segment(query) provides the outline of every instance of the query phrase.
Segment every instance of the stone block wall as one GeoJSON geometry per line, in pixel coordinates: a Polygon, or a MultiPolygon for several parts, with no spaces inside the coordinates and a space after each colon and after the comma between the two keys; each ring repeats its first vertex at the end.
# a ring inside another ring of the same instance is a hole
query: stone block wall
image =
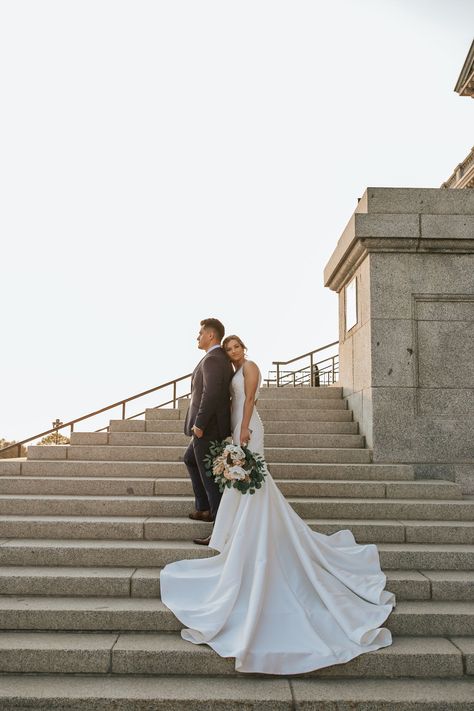
{"type": "Polygon", "coordinates": [[[458,191],[406,189],[367,189],[325,269],[325,283],[340,294],[340,382],[377,462],[413,463],[418,477],[447,478],[461,482],[466,492],[474,492],[474,191],[458,191]],[[347,332],[345,325],[345,287],[354,276],[357,280],[358,302],[358,323],[347,332]]]}

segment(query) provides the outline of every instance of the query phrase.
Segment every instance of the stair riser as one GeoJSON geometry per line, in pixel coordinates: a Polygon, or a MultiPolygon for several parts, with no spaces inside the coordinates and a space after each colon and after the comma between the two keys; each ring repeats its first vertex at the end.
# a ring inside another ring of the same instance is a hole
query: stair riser
{"type": "Polygon", "coordinates": [[[343,393],[341,387],[334,386],[326,387],[324,386],[312,388],[298,387],[291,387],[289,386],[276,388],[272,387],[270,388],[262,386],[259,391],[258,399],[260,403],[264,400],[271,400],[288,399],[300,401],[305,400],[334,399],[341,399],[343,393]]]}
{"type": "Polygon", "coordinates": [[[322,499],[316,501],[300,500],[290,502],[298,515],[306,519],[316,518],[335,519],[378,519],[425,520],[474,521],[474,506],[469,502],[441,502],[404,500],[400,501],[386,499],[377,500],[376,505],[371,501],[364,501],[340,500],[333,501],[322,499]]]}
{"type": "MultiPolygon", "coordinates": [[[[115,499],[103,497],[87,498],[71,497],[18,498],[13,496],[0,498],[0,514],[28,515],[103,516],[160,516],[165,517],[186,516],[193,507],[193,497],[129,497],[121,499],[115,499]]],[[[417,520],[457,520],[472,521],[474,517],[474,505],[466,502],[442,502],[380,499],[369,501],[346,499],[306,499],[300,498],[288,501],[302,518],[381,520],[388,519],[417,520]]]]}
{"type": "Polygon", "coordinates": [[[0,630],[58,630],[99,631],[103,630],[158,631],[179,631],[182,627],[181,623],[168,610],[138,611],[122,610],[124,611],[102,609],[98,610],[80,610],[74,609],[74,601],[71,599],[71,609],[57,611],[45,609],[41,610],[0,610],[0,630]]]}
{"type": "Polygon", "coordinates": [[[103,548],[63,546],[43,548],[35,546],[15,546],[11,545],[7,548],[0,547],[1,559],[1,564],[5,566],[41,566],[120,567],[145,568],[162,567],[178,559],[187,559],[213,556],[216,553],[203,546],[197,546],[188,550],[180,550],[178,554],[172,547],[158,550],[141,546],[124,548],[118,542],[116,546],[110,547],[105,550],[103,548]]]}
{"type": "MultiPolygon", "coordinates": [[[[11,474],[2,471],[2,464],[0,460],[0,485],[7,476],[22,476],[63,477],[117,477],[162,478],[179,477],[188,478],[188,472],[183,462],[133,462],[53,461],[30,460],[22,462],[21,467],[11,474]]],[[[271,470],[273,478],[280,478],[352,480],[394,480],[413,481],[414,477],[412,465],[356,464],[314,464],[304,464],[272,463],[271,470]]]]}
{"type": "MultiPolygon", "coordinates": [[[[74,608],[74,601],[71,599],[71,609],[51,610],[47,608],[41,609],[22,609],[0,610],[0,630],[76,630],[151,631],[179,631],[183,626],[168,609],[158,610],[116,610],[112,609],[84,610],[74,608]]],[[[390,616],[384,626],[391,630],[394,635],[427,636],[467,636],[474,635],[474,615],[462,614],[406,614],[394,611],[390,616]]]]}
{"type": "MultiPolygon", "coordinates": [[[[160,598],[159,569],[151,569],[151,573],[146,574],[132,568],[115,577],[109,576],[105,577],[84,575],[73,577],[69,572],[68,577],[59,573],[55,576],[25,575],[12,574],[11,577],[0,576],[0,595],[13,595],[91,597],[89,596],[106,597],[160,598]]],[[[435,600],[474,601],[474,586],[471,580],[456,583],[448,581],[431,582],[432,588],[430,590],[430,580],[423,576],[416,580],[391,579],[391,572],[388,569],[386,590],[394,593],[398,602],[405,600],[435,600]]]]}
{"type": "Polygon", "coordinates": [[[112,648],[120,636],[114,633],[98,634],[77,633],[73,635],[60,633],[9,634],[4,632],[0,637],[0,673],[16,672],[21,673],[107,673],[111,670],[112,648]],[[22,638],[28,640],[27,644],[22,643],[22,638]]]}
{"type": "Polygon", "coordinates": [[[186,413],[185,409],[172,408],[168,409],[166,408],[162,408],[156,409],[152,408],[150,409],[146,409],[145,414],[145,420],[182,420],[184,425],[184,423],[186,413]]]}
{"type": "Polygon", "coordinates": [[[429,570],[460,570],[469,571],[474,568],[474,551],[454,551],[450,552],[438,551],[392,551],[379,549],[381,566],[384,571],[396,569],[418,570],[422,569],[429,570]]]}
{"type": "Polygon", "coordinates": [[[91,522],[57,522],[51,523],[33,520],[26,522],[10,522],[0,521],[0,536],[7,538],[20,538],[25,539],[29,538],[48,539],[121,540],[142,540],[150,536],[144,534],[144,524],[145,518],[140,522],[125,522],[117,523],[113,522],[107,523],[102,521],[97,523],[91,522]]]}
{"type": "MultiPolygon", "coordinates": [[[[71,460],[130,461],[181,462],[183,458],[184,452],[182,447],[110,446],[71,446],[64,447],[30,447],[28,453],[29,460],[66,459],[71,460]]],[[[371,463],[371,451],[366,449],[336,448],[321,448],[295,449],[278,447],[276,448],[266,448],[265,453],[267,461],[270,465],[274,462],[307,463],[325,463],[371,463]]]]}
{"type": "MultiPolygon", "coordinates": [[[[350,434],[354,435],[358,434],[358,423],[353,421],[341,421],[337,422],[325,421],[272,421],[266,420],[264,425],[265,431],[265,441],[267,444],[269,435],[292,434],[350,434]]],[[[183,427],[181,421],[149,421],[143,424],[143,429],[127,430],[122,424],[119,428],[115,425],[111,425],[110,432],[115,434],[120,431],[125,434],[138,433],[172,433],[183,434],[183,427]]]]}
{"type": "MultiPolygon", "coordinates": [[[[145,649],[134,650],[120,648],[127,645],[127,635],[100,634],[96,643],[97,649],[91,649],[84,644],[84,648],[58,649],[39,649],[17,648],[0,651],[0,673],[99,673],[126,674],[199,675],[238,676],[233,659],[220,657],[212,650],[201,645],[198,650],[165,649],[156,651],[145,649]],[[118,642],[113,650],[112,646],[118,635],[118,642]],[[98,647],[101,641],[104,648],[98,647]]],[[[455,678],[463,676],[462,654],[453,646],[440,638],[440,645],[450,645],[449,649],[441,653],[412,654],[408,652],[395,654],[369,653],[344,664],[323,668],[305,676],[318,678],[351,677],[398,678],[402,677],[455,678]]],[[[92,647],[94,636],[83,633],[80,637],[90,638],[92,647]]]]}
{"type": "MultiPolygon", "coordinates": [[[[290,481],[275,479],[276,483],[282,493],[287,497],[322,497],[363,498],[416,499],[420,498],[445,500],[450,499],[457,500],[462,498],[461,489],[455,485],[449,484],[444,485],[436,483],[430,485],[428,481],[421,483],[386,483],[380,482],[334,481],[327,482],[317,481],[290,481]]],[[[155,495],[164,496],[191,496],[193,492],[191,481],[184,479],[162,479],[155,482],[155,495]]]]}
{"type": "Polygon", "coordinates": [[[58,495],[121,496],[155,496],[155,479],[144,480],[137,478],[132,479],[106,478],[93,477],[86,479],[76,477],[55,478],[51,477],[37,478],[20,477],[16,479],[10,478],[0,478],[0,495],[7,494],[27,494],[58,495]]]}
{"type": "Polygon", "coordinates": [[[340,398],[299,399],[293,398],[263,398],[258,400],[257,405],[257,409],[260,413],[269,410],[284,410],[297,409],[301,411],[312,410],[340,410],[347,409],[347,400],[340,398]]]}
{"type": "MultiPolygon", "coordinates": [[[[189,437],[180,433],[110,433],[105,441],[101,442],[94,433],[79,433],[71,440],[71,444],[81,446],[101,444],[108,444],[114,446],[174,446],[187,447],[190,441],[189,437]]],[[[265,433],[265,446],[269,447],[342,448],[364,448],[364,436],[355,434],[272,434],[265,433]]]]}
{"type": "MultiPolygon", "coordinates": [[[[184,540],[189,541],[197,537],[205,537],[211,533],[213,525],[202,522],[194,522],[186,519],[170,521],[143,517],[140,521],[84,521],[72,519],[68,521],[45,521],[30,519],[14,520],[10,521],[0,520],[0,537],[11,538],[125,540],[184,540]]],[[[351,530],[359,543],[391,543],[416,542],[428,536],[419,536],[421,526],[410,527],[394,521],[386,525],[357,523],[343,526],[351,530]]],[[[461,527],[450,532],[445,526],[438,526],[429,522],[430,543],[439,543],[474,544],[474,527],[461,527]]],[[[312,529],[325,534],[331,534],[341,529],[339,520],[332,523],[309,523],[312,529]]]]}
{"type": "MultiPolygon", "coordinates": [[[[348,409],[344,401],[341,402],[335,401],[328,406],[324,403],[320,403],[311,408],[298,409],[295,405],[289,406],[278,402],[278,408],[274,407],[268,408],[267,407],[257,408],[264,425],[268,421],[310,421],[321,422],[353,421],[353,412],[348,409]]],[[[146,426],[151,422],[155,422],[162,419],[170,420],[181,421],[184,428],[185,410],[147,410],[145,418],[146,426]]]]}
{"type": "MultiPolygon", "coordinates": [[[[156,479],[131,479],[90,477],[86,478],[72,477],[56,478],[52,477],[22,477],[12,478],[0,477],[0,495],[29,495],[38,494],[42,495],[107,496],[117,496],[192,495],[192,487],[190,479],[186,476],[156,479]]],[[[297,479],[298,472],[287,480],[275,478],[276,483],[285,495],[296,496],[341,496],[358,497],[366,496],[388,498],[420,498],[423,494],[428,498],[442,499],[455,498],[456,487],[450,488],[436,485],[404,483],[400,486],[387,485],[383,482],[367,482],[336,480],[331,481],[303,479],[297,479]]],[[[184,470],[180,474],[188,474],[184,470]]]]}
{"type": "Polygon", "coordinates": [[[322,678],[317,680],[292,678],[291,689],[286,678],[254,678],[248,675],[237,678],[226,676],[183,677],[179,680],[165,676],[141,676],[112,674],[102,677],[93,676],[51,675],[46,686],[41,676],[26,676],[10,674],[3,677],[0,692],[0,703],[4,709],[20,711],[31,709],[38,711],[174,711],[273,711],[367,711],[472,711],[472,683],[466,679],[381,679],[341,679],[337,681],[322,678]]]}
{"type": "MultiPolygon", "coordinates": [[[[201,547],[177,554],[173,549],[148,550],[138,547],[134,550],[122,549],[118,543],[115,549],[111,547],[106,550],[90,548],[75,548],[70,547],[66,550],[60,546],[56,549],[51,547],[42,550],[35,547],[10,545],[0,547],[2,565],[35,565],[112,566],[160,567],[179,558],[206,557],[214,553],[208,549],[201,547]]],[[[469,552],[440,552],[426,551],[415,553],[411,551],[387,551],[379,550],[381,566],[385,570],[393,569],[416,570],[471,570],[474,566],[474,554],[469,552]]]]}
{"type": "Polygon", "coordinates": [[[43,567],[12,566],[0,568],[0,595],[17,595],[75,597],[124,597],[149,598],[160,599],[160,568],[99,568],[43,567]]]}
{"type": "MultiPolygon", "coordinates": [[[[436,653],[434,649],[432,654],[416,655],[405,653],[385,655],[383,654],[369,653],[342,665],[336,665],[318,670],[304,676],[309,677],[329,678],[340,677],[357,677],[396,678],[405,676],[418,677],[459,677],[463,675],[462,655],[454,646],[443,654],[436,653]]],[[[233,660],[218,657],[213,651],[200,647],[203,651],[198,654],[185,651],[172,653],[140,652],[119,649],[114,650],[112,661],[112,671],[116,673],[147,673],[174,674],[178,673],[183,674],[238,675],[234,668],[233,660]]],[[[446,644],[446,640],[440,639],[440,644],[446,644]]]]}

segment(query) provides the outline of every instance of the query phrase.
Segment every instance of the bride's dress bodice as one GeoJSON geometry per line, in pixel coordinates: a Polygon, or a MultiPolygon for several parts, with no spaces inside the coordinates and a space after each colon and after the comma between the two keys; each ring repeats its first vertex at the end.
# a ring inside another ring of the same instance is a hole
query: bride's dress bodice
{"type": "MultiPolygon", "coordinates": [[[[234,375],[231,381],[230,388],[232,401],[231,406],[231,421],[232,437],[235,444],[240,444],[240,428],[242,420],[245,401],[245,387],[244,382],[243,367],[241,367],[234,375]]],[[[253,410],[249,424],[249,429],[252,430],[248,446],[250,451],[264,455],[264,431],[263,424],[258,413],[255,404],[253,410]]],[[[255,395],[255,400],[257,400],[262,379],[260,372],[259,377],[258,386],[255,395]]]]}

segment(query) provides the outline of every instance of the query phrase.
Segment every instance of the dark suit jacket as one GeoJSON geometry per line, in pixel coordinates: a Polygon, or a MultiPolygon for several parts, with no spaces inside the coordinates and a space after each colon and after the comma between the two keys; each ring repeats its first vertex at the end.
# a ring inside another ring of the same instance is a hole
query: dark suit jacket
{"type": "Polygon", "coordinates": [[[203,430],[206,438],[224,439],[231,434],[230,413],[230,393],[229,388],[233,373],[232,365],[222,348],[215,348],[204,356],[194,370],[191,383],[191,399],[189,408],[186,416],[184,432],[190,437],[193,433],[191,429],[193,425],[203,430]]]}

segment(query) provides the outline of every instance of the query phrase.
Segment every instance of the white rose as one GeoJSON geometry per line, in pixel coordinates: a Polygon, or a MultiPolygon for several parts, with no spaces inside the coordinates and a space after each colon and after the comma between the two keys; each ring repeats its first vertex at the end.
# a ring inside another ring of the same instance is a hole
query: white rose
{"type": "Polygon", "coordinates": [[[234,479],[239,480],[245,479],[247,475],[246,471],[241,467],[239,466],[234,466],[229,468],[229,472],[230,478],[234,479]]]}
{"type": "Polygon", "coordinates": [[[229,445],[226,449],[230,455],[233,460],[245,460],[245,454],[241,447],[237,445],[229,445]]]}

